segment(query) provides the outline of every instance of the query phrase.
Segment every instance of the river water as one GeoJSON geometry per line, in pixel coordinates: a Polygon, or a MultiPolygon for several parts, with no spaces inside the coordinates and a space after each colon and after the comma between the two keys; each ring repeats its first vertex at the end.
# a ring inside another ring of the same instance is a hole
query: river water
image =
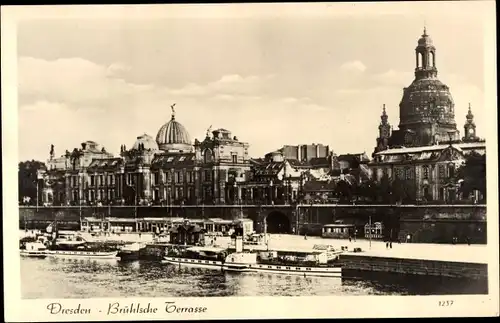
{"type": "Polygon", "coordinates": [[[372,275],[364,277],[357,275],[358,279],[350,279],[292,276],[257,273],[229,273],[211,269],[183,268],[158,262],[144,261],[134,261],[124,262],[117,260],[71,260],[55,258],[38,259],[21,258],[21,279],[22,297],[31,299],[54,298],[134,297],[195,297],[218,296],[329,296],[352,295],[412,295],[435,294],[487,294],[487,282],[469,281],[462,281],[424,277],[419,278],[395,275],[372,275]]]}

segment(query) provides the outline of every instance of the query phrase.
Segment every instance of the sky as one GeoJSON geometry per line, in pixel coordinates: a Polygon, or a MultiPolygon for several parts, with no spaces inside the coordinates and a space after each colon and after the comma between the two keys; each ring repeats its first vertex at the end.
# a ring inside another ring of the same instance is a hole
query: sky
{"type": "Polygon", "coordinates": [[[58,156],[88,140],[95,141],[117,155],[121,144],[131,148],[137,137],[145,133],[155,137],[160,127],[171,119],[171,104],[176,103],[176,119],[186,127],[192,139],[203,140],[208,127],[229,129],[239,140],[250,143],[249,154],[258,157],[285,145],[320,143],[327,145],[336,153],[372,153],[376,140],[382,105],[386,105],[389,121],[396,129],[399,122],[399,104],[405,87],[414,80],[415,48],[425,26],[436,47],[436,62],[439,79],[450,87],[455,103],[455,119],[462,135],[468,104],[472,105],[479,136],[484,137],[485,114],[484,101],[484,63],[483,17],[459,10],[424,10],[414,14],[314,15],[296,15],[232,17],[160,17],[136,19],[94,17],[31,19],[18,23],[17,39],[19,159],[47,160],[52,143],[58,156]]]}

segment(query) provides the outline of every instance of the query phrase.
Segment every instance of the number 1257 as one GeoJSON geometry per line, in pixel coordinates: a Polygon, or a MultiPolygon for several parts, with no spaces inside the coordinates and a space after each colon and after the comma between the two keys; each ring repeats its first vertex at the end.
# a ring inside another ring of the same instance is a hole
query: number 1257
{"type": "Polygon", "coordinates": [[[438,306],[444,307],[448,307],[453,305],[454,301],[453,303],[453,300],[448,300],[444,301],[440,301],[438,302],[438,306]]]}

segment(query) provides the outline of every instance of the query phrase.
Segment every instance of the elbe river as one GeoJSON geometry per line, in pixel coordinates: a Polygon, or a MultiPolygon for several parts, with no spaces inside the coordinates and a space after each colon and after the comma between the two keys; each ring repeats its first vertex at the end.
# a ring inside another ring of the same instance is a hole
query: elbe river
{"type": "Polygon", "coordinates": [[[329,296],[352,295],[433,295],[456,294],[487,294],[487,285],[486,281],[469,281],[428,277],[414,277],[395,275],[367,275],[352,279],[292,276],[258,273],[230,273],[212,269],[182,268],[172,265],[149,261],[89,260],[73,260],[58,258],[35,259],[31,258],[21,258],[21,279],[22,297],[29,299],[61,298],[150,297],[196,297],[219,296],[329,296]]]}

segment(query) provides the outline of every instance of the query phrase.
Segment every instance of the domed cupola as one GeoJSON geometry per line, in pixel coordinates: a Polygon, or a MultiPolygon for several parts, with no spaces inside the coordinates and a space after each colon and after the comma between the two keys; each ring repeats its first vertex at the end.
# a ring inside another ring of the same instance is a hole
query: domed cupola
{"type": "Polygon", "coordinates": [[[427,33],[426,29],[424,27],[424,31],[421,37],[418,41],[418,45],[415,49],[416,55],[416,64],[415,75],[416,79],[427,78],[432,78],[437,77],[436,58],[436,49],[433,44],[433,41],[427,33]]]}
{"type": "Polygon", "coordinates": [[[418,46],[423,47],[433,47],[433,42],[429,35],[427,34],[426,29],[424,26],[424,31],[421,37],[418,41],[418,46]]]}
{"type": "Polygon", "coordinates": [[[160,150],[172,152],[177,151],[181,151],[185,152],[192,151],[193,147],[190,138],[189,134],[183,125],[175,120],[175,109],[174,111],[175,104],[171,106],[172,110],[172,116],[170,121],[165,124],[160,128],[156,137],[156,142],[160,150]]]}
{"type": "Polygon", "coordinates": [[[418,41],[418,45],[415,50],[416,54],[416,59],[415,78],[411,85],[404,89],[403,97],[400,103],[400,121],[399,128],[404,131],[411,130],[417,133],[419,138],[418,143],[422,145],[430,144],[435,133],[445,134],[451,131],[456,131],[456,125],[454,111],[454,102],[448,86],[444,84],[437,78],[436,57],[436,50],[431,39],[427,33],[425,28],[424,33],[418,41]],[[440,129],[433,129],[433,123],[440,129]]]}
{"type": "Polygon", "coordinates": [[[142,150],[157,151],[158,149],[158,145],[155,140],[151,136],[147,134],[143,134],[143,135],[137,137],[137,139],[132,148],[132,149],[137,150],[142,150]]]}

